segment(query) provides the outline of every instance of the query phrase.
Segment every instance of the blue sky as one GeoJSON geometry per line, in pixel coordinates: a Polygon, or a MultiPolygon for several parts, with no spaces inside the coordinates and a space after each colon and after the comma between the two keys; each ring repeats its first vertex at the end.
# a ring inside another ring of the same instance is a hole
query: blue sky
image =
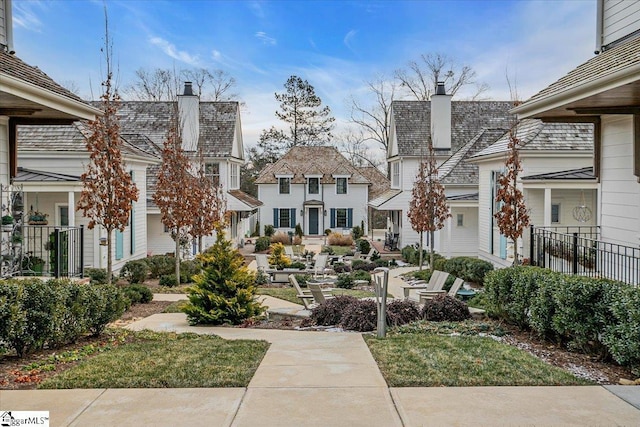
{"type": "Polygon", "coordinates": [[[491,86],[487,96],[495,100],[510,100],[506,74],[516,83],[520,99],[526,99],[594,55],[596,0],[516,1],[210,1],[111,0],[103,1],[73,0],[34,1],[13,0],[14,44],[17,55],[28,63],[38,66],[58,82],[75,82],[83,97],[97,96],[101,79],[104,21],[103,6],[107,6],[120,88],[130,83],[137,69],[201,67],[224,69],[238,80],[237,92],[246,105],[242,113],[245,146],[255,143],[261,130],[279,124],[274,114],[277,107],[273,94],[282,91],[282,85],[290,75],[295,74],[309,81],[336,117],[339,131],[347,125],[350,95],[366,101],[365,82],[381,75],[391,78],[394,71],[424,53],[442,52],[476,69],[478,80],[491,86]]]}

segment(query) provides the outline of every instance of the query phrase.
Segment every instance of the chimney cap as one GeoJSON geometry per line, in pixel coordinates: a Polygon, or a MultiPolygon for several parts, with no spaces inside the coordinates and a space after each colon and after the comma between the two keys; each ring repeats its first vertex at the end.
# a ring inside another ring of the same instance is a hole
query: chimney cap
{"type": "Polygon", "coordinates": [[[188,81],[185,81],[183,95],[190,96],[194,96],[195,94],[193,93],[192,82],[188,81]]]}
{"type": "Polygon", "coordinates": [[[442,81],[438,81],[436,85],[436,90],[435,95],[446,95],[445,83],[442,81]]]}

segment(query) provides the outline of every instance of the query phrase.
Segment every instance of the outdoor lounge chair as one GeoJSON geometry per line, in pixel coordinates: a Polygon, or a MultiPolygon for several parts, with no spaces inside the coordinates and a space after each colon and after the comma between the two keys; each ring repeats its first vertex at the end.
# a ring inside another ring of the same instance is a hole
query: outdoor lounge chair
{"type": "Polygon", "coordinates": [[[261,271],[267,274],[269,274],[273,269],[270,267],[267,256],[266,254],[256,254],[255,257],[258,271],[261,271]]]}
{"type": "Polygon", "coordinates": [[[302,290],[294,274],[288,276],[290,284],[293,286],[297,293],[297,297],[301,300],[304,307],[308,310],[313,308],[314,306],[313,302],[314,298],[309,290],[302,290]]]}
{"type": "Polygon", "coordinates": [[[326,269],[328,259],[328,255],[326,254],[317,254],[316,257],[314,265],[311,270],[312,270],[315,279],[318,275],[322,275],[324,277],[326,276],[326,272],[327,268],[326,269]]]}
{"type": "Polygon", "coordinates": [[[410,290],[423,290],[434,291],[441,290],[449,275],[449,273],[444,272],[437,270],[433,270],[432,274],[428,283],[423,280],[418,280],[409,282],[405,285],[402,285],[405,300],[409,298],[410,290]]]}
{"type": "Polygon", "coordinates": [[[291,261],[299,261],[300,259],[300,257],[296,255],[295,254],[292,246],[285,246],[285,255],[291,259],[291,261]]]}
{"type": "MultiPolygon", "coordinates": [[[[433,298],[435,296],[441,294],[445,294],[446,291],[442,290],[424,290],[418,292],[420,299],[420,304],[424,303],[428,300],[433,298]]],[[[460,278],[456,278],[450,289],[447,294],[448,295],[455,298],[458,291],[464,283],[464,280],[460,278]]]]}
{"type": "Polygon", "coordinates": [[[375,248],[373,247],[371,247],[370,252],[369,250],[368,254],[361,258],[362,259],[367,262],[367,263],[372,262],[372,258],[375,253],[377,252],[375,248]]]}
{"type": "Polygon", "coordinates": [[[334,296],[330,296],[325,294],[322,289],[319,283],[307,283],[307,285],[312,295],[315,302],[315,303],[320,304],[326,301],[326,300],[334,298],[334,296]]]}

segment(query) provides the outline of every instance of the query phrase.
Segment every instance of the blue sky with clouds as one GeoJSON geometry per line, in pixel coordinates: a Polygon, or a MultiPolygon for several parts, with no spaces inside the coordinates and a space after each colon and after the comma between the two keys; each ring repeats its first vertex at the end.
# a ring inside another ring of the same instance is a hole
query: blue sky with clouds
{"type": "Polygon", "coordinates": [[[247,105],[242,114],[245,145],[254,144],[261,130],[277,123],[274,112],[277,108],[273,95],[292,73],[308,80],[336,116],[339,130],[345,126],[349,113],[349,96],[366,97],[365,82],[383,74],[390,78],[394,71],[424,53],[443,52],[476,70],[478,80],[491,86],[487,96],[495,100],[510,99],[506,73],[516,82],[520,98],[526,99],[594,55],[596,0],[500,1],[207,1],[114,0],[98,1],[65,0],[35,1],[13,0],[14,46],[18,56],[32,65],[36,65],[60,83],[75,81],[84,97],[98,93],[101,79],[104,15],[103,8],[106,3],[121,87],[130,83],[137,69],[200,67],[224,69],[238,80],[237,92],[247,105]]]}

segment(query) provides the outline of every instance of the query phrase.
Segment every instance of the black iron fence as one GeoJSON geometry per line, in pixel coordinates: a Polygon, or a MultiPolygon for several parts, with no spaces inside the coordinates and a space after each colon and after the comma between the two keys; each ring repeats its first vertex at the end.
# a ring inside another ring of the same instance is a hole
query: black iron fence
{"type": "Polygon", "coordinates": [[[22,225],[22,253],[20,275],[26,276],[75,277],[83,277],[84,253],[83,249],[84,243],[84,227],[28,225],[22,225]]]}
{"type": "Polygon", "coordinates": [[[530,242],[530,264],[560,272],[595,277],[602,277],[616,280],[635,285],[640,284],[640,247],[631,247],[600,241],[600,228],[595,226],[555,227],[537,227],[531,226],[530,242]]]}

